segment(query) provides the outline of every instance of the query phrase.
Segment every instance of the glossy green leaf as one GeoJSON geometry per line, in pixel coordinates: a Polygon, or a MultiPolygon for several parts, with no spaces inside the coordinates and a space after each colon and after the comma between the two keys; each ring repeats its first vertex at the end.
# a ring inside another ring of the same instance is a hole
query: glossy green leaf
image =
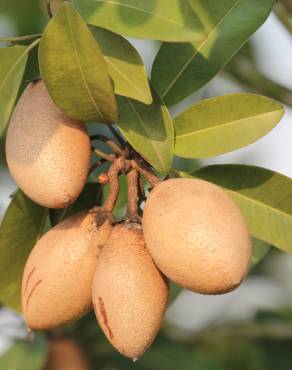
{"type": "Polygon", "coordinates": [[[0,369],[7,370],[42,370],[45,364],[47,359],[48,349],[47,340],[42,336],[38,336],[34,341],[18,341],[5,353],[0,357],[0,369]]]}
{"type": "Polygon", "coordinates": [[[252,238],[253,244],[252,242],[253,246],[251,261],[251,265],[250,263],[251,268],[252,268],[262,260],[267,254],[271,248],[271,245],[264,242],[255,238],[252,238]]]}
{"type": "Polygon", "coordinates": [[[145,39],[151,39],[165,41],[179,41],[202,40],[205,35],[204,25],[201,20],[192,7],[189,1],[183,0],[105,0],[73,0],[73,4],[88,23],[94,25],[128,36],[145,39]]]}
{"type": "Polygon", "coordinates": [[[84,188],[82,192],[76,201],[72,204],[66,208],[62,209],[50,209],[50,221],[52,226],[54,226],[65,219],[75,214],[84,210],[89,210],[95,206],[100,205],[101,200],[103,191],[101,185],[97,183],[87,183],[84,188]]]}
{"type": "Polygon", "coordinates": [[[239,207],[248,224],[250,231],[253,236],[285,251],[292,252],[292,179],[278,173],[259,167],[244,165],[215,165],[206,167],[195,172],[194,176],[201,178],[214,183],[226,189],[239,207]]]}
{"type": "Polygon", "coordinates": [[[150,106],[122,97],[118,98],[119,114],[119,119],[118,124],[123,134],[127,140],[142,157],[156,169],[162,173],[168,173],[170,169],[172,162],[174,147],[174,133],[173,124],[169,112],[156,92],[152,89],[153,102],[150,106]]]}
{"type": "Polygon", "coordinates": [[[48,214],[48,210],[37,205],[29,199],[19,190],[15,193],[2,222],[0,229],[0,241],[1,245],[0,254],[0,301],[18,311],[21,311],[21,298],[20,296],[22,275],[26,261],[31,250],[41,235],[46,225],[48,214]]]}
{"type": "Polygon", "coordinates": [[[91,31],[98,43],[104,55],[110,77],[111,77],[114,85],[114,92],[119,95],[125,96],[142,102],[146,104],[152,104],[152,98],[145,67],[140,56],[134,47],[123,37],[107,30],[95,27],[90,27],[91,31]]]}
{"type": "Polygon", "coordinates": [[[263,23],[270,13],[276,0],[223,0],[219,1],[207,0],[190,0],[189,2],[198,16],[201,20],[207,32],[206,37],[200,41],[195,40],[191,43],[169,44],[163,44],[157,56],[153,66],[152,75],[152,82],[158,90],[165,101],[167,105],[172,105],[185,98],[203,86],[214,77],[240,48],[263,23]]]}
{"type": "Polygon", "coordinates": [[[69,116],[84,121],[94,120],[109,123],[114,123],[117,119],[117,109],[113,90],[107,70],[105,61],[97,43],[87,26],[80,16],[68,2],[64,2],[54,17],[50,21],[45,30],[39,48],[39,60],[41,76],[46,84],[52,98],[59,107],[69,116]]]}
{"type": "Polygon", "coordinates": [[[18,92],[23,76],[28,56],[27,51],[27,47],[23,46],[14,46],[12,47],[6,47],[0,48],[0,137],[4,132],[7,124],[11,114],[18,92]]]}
{"type": "Polygon", "coordinates": [[[248,94],[230,94],[223,96],[209,99],[199,102],[177,116],[174,121],[174,125],[176,134],[175,151],[176,155],[187,158],[200,158],[214,156],[218,155],[238,149],[254,142],[272,130],[282,117],[284,112],[283,108],[281,104],[269,98],[263,96],[248,94]]]}

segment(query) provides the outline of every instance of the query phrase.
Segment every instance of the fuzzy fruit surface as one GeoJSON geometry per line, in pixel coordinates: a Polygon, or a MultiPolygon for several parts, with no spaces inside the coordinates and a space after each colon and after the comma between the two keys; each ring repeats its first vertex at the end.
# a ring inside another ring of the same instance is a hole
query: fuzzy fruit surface
{"type": "Polygon", "coordinates": [[[76,200],[84,186],[89,172],[91,151],[89,136],[83,123],[69,118],[64,115],[51,99],[43,82],[39,81],[34,83],[30,83],[22,95],[15,109],[8,129],[6,145],[6,154],[8,166],[11,174],[17,184],[27,196],[42,206],[50,208],[64,208],[76,200]]]}
{"type": "Polygon", "coordinates": [[[168,277],[178,284],[195,292],[206,294],[220,294],[228,292],[237,287],[244,278],[248,270],[251,253],[251,241],[246,223],[239,209],[226,192],[217,186],[206,181],[195,179],[171,179],[157,185],[150,193],[145,205],[143,220],[143,229],[145,240],[152,256],[159,269],[168,277]]]}
{"type": "Polygon", "coordinates": [[[76,343],[71,340],[67,339],[55,339],[50,342],[49,347],[48,359],[46,364],[44,370],[89,370],[89,366],[85,356],[80,348],[76,343]]]}
{"type": "Polygon", "coordinates": [[[92,306],[91,295],[92,282],[100,250],[110,235],[113,226],[106,222],[97,229],[96,224],[96,214],[82,212],[67,219],[56,226],[43,236],[34,247],[27,261],[24,272],[22,284],[22,304],[25,319],[29,328],[34,329],[49,329],[61,326],[78,318],[90,310],[92,306]]]}
{"type": "Polygon", "coordinates": [[[144,242],[141,226],[137,224],[126,223],[116,225],[113,230],[111,236],[103,249],[98,262],[94,279],[92,296],[96,315],[102,329],[113,346],[120,352],[129,358],[136,359],[140,357],[151,344],[160,328],[165,312],[168,296],[168,285],[165,279],[155,266],[144,242]]]}

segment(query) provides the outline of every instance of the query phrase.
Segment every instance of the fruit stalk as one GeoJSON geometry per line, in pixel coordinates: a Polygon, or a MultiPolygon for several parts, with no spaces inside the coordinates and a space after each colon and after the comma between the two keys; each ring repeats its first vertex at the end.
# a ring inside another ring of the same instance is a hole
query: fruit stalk
{"type": "Polygon", "coordinates": [[[160,183],[161,181],[152,171],[150,167],[147,164],[142,158],[135,158],[135,159],[131,161],[132,168],[137,170],[139,174],[140,174],[148,181],[152,188],[153,187],[154,187],[160,183]]]}
{"type": "Polygon", "coordinates": [[[129,220],[135,222],[140,221],[140,218],[138,214],[138,186],[139,176],[137,170],[133,169],[128,172],[127,176],[128,192],[128,201],[127,212],[127,216],[129,220]]]}
{"type": "Polygon", "coordinates": [[[91,140],[98,140],[103,142],[107,144],[110,149],[111,149],[113,153],[119,156],[123,156],[125,154],[121,147],[118,145],[113,141],[107,137],[103,135],[98,134],[96,135],[91,136],[91,140]]]}
{"type": "Polygon", "coordinates": [[[103,160],[110,162],[114,162],[116,158],[117,157],[113,154],[108,154],[97,148],[95,148],[93,149],[97,156],[98,155],[101,159],[105,159],[103,160]]]}
{"type": "Polygon", "coordinates": [[[129,170],[129,161],[128,161],[123,157],[118,157],[113,163],[110,168],[108,172],[108,176],[110,188],[108,196],[103,206],[103,209],[107,212],[111,213],[113,210],[117,200],[119,191],[119,182],[118,177],[120,173],[120,172],[129,170]]]}

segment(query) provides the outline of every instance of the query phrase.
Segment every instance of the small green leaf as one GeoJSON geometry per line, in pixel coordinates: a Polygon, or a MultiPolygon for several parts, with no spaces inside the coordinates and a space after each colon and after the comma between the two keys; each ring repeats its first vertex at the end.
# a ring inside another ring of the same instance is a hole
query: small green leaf
{"type": "Polygon", "coordinates": [[[17,341],[16,344],[0,357],[0,368],[4,370],[42,370],[46,362],[47,358],[48,350],[48,346],[47,341],[44,336],[38,335],[36,339],[33,342],[29,341],[17,341]]]}
{"type": "Polygon", "coordinates": [[[26,261],[31,250],[41,235],[46,225],[48,214],[48,210],[37,205],[29,199],[19,190],[15,193],[2,222],[0,229],[1,250],[0,255],[0,301],[18,311],[21,311],[21,285],[22,275],[26,261]]]}
{"type": "Polygon", "coordinates": [[[172,163],[174,147],[174,131],[172,121],[169,112],[156,92],[152,89],[153,102],[150,106],[122,97],[118,98],[119,114],[119,120],[118,124],[124,136],[139,154],[156,169],[162,173],[168,173],[172,163]]]}
{"type": "Polygon", "coordinates": [[[97,183],[87,183],[84,188],[82,192],[78,198],[73,204],[66,208],[62,209],[50,209],[50,217],[51,225],[54,226],[66,218],[84,210],[89,210],[95,206],[99,205],[102,197],[102,187],[97,183]]]}
{"type": "Polygon", "coordinates": [[[40,71],[52,98],[59,107],[69,116],[84,121],[94,120],[109,123],[114,123],[117,119],[117,108],[112,86],[108,74],[105,61],[98,45],[85,23],[69,2],[64,2],[54,17],[50,21],[45,30],[39,48],[39,57],[40,71]]]}
{"type": "Polygon", "coordinates": [[[259,167],[243,165],[213,165],[201,169],[195,172],[194,176],[214,183],[227,190],[240,209],[248,224],[251,233],[254,237],[285,251],[292,252],[292,180],[284,175],[259,167]]]}
{"type": "Polygon", "coordinates": [[[267,97],[249,94],[230,94],[223,96],[209,99],[199,102],[176,117],[174,121],[174,125],[176,134],[175,151],[176,155],[187,158],[199,158],[215,156],[238,149],[254,142],[272,130],[282,117],[284,112],[283,107],[277,102],[267,97]]]}
{"type": "Polygon", "coordinates": [[[152,73],[152,81],[167,105],[169,106],[174,104],[185,98],[203,86],[214,77],[262,24],[266,19],[272,10],[275,0],[224,0],[216,1],[208,0],[204,1],[198,0],[189,0],[188,2],[192,5],[194,10],[204,25],[206,32],[206,37],[199,41],[195,40],[191,43],[163,44],[154,62],[152,73]]]}
{"type": "Polygon", "coordinates": [[[87,22],[87,23],[105,28],[117,33],[132,37],[165,41],[178,41],[203,40],[205,33],[204,26],[202,20],[198,14],[193,10],[189,1],[183,0],[105,0],[73,0],[74,5],[87,22]]]}
{"type": "Polygon", "coordinates": [[[11,114],[18,92],[23,76],[28,56],[27,47],[23,46],[15,46],[9,47],[0,48],[0,136],[4,133],[6,126],[11,114]]]}
{"type": "Polygon", "coordinates": [[[126,39],[119,35],[101,28],[91,27],[91,31],[98,43],[104,55],[110,77],[112,78],[114,85],[114,92],[119,95],[125,96],[142,102],[146,104],[152,104],[152,98],[145,67],[140,56],[136,50],[126,39]]]}
{"type": "Polygon", "coordinates": [[[262,260],[267,254],[271,248],[271,245],[264,242],[255,238],[252,238],[253,244],[253,248],[250,267],[252,268],[262,260]]]}

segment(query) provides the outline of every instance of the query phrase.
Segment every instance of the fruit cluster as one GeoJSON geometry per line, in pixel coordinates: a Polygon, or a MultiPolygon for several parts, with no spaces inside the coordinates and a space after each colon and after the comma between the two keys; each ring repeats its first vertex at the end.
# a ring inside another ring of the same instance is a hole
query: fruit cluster
{"type": "MultiPolygon", "coordinates": [[[[241,283],[248,269],[251,252],[251,242],[246,224],[238,208],[222,189],[206,181],[195,179],[169,179],[162,181],[155,176],[145,161],[135,153],[119,148],[103,181],[109,181],[110,191],[104,205],[69,217],[50,230],[37,242],[26,263],[22,284],[22,300],[24,316],[30,329],[53,329],[77,319],[90,310],[93,305],[98,322],[108,339],[116,349],[129,358],[136,359],[149,347],[161,326],[168,299],[168,278],[181,286],[196,292],[206,294],[221,294],[231,291],[241,283]],[[118,179],[119,173],[126,173],[128,182],[128,213],[125,219],[116,222],[112,215],[119,189],[118,179]],[[138,212],[139,176],[144,176],[151,186],[142,217],[138,212]]],[[[42,206],[50,208],[63,208],[73,203],[84,187],[90,167],[91,148],[90,139],[83,123],[66,117],[52,101],[43,82],[39,81],[29,85],[18,102],[8,131],[6,151],[9,169],[17,184],[29,197],[42,206]]]]}

